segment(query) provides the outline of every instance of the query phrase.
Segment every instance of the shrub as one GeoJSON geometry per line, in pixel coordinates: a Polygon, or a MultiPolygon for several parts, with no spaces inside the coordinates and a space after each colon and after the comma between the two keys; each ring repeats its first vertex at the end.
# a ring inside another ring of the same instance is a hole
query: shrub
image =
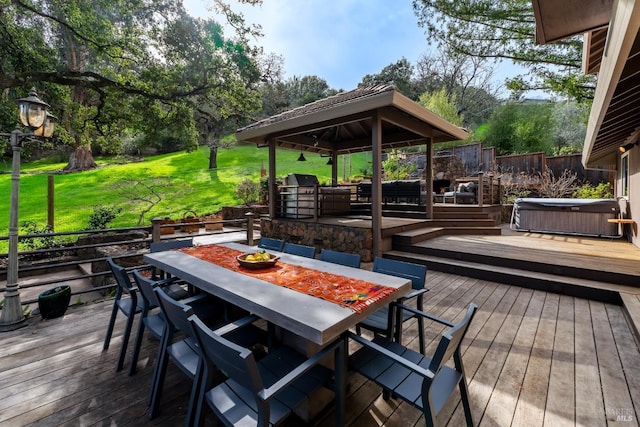
{"type": "MultiPolygon", "coordinates": [[[[261,204],[268,204],[269,196],[269,182],[268,177],[263,177],[260,181],[259,196],[259,200],[261,204]]],[[[276,178],[276,185],[278,186],[283,184],[283,180],[279,178],[276,178]]]]}
{"type": "Polygon", "coordinates": [[[120,208],[104,206],[95,206],[93,212],[89,217],[88,230],[106,229],[109,223],[115,219],[117,215],[121,213],[122,209],[120,208]]]}
{"type": "MultiPolygon", "coordinates": [[[[60,243],[52,236],[45,236],[41,237],[31,237],[20,239],[20,244],[27,250],[32,250],[47,249],[60,246],[60,243]]],[[[48,234],[54,232],[49,225],[40,226],[36,221],[25,221],[20,226],[21,234],[35,235],[36,234],[48,234]]]]}
{"type": "Polygon", "coordinates": [[[248,206],[253,203],[257,202],[259,199],[259,188],[258,184],[248,178],[239,183],[236,189],[235,193],[244,205],[248,206]]]}
{"type": "Polygon", "coordinates": [[[575,198],[595,199],[606,198],[612,198],[614,197],[611,185],[610,183],[601,183],[596,186],[595,187],[588,183],[586,183],[574,191],[573,196],[575,198]]]}

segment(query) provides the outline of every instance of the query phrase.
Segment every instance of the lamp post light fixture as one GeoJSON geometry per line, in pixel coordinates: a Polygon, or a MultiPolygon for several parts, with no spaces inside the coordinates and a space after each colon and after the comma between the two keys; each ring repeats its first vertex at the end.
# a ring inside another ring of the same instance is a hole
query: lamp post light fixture
{"type": "Polygon", "coordinates": [[[18,226],[20,166],[20,160],[23,141],[30,139],[35,136],[48,138],[53,134],[55,117],[46,112],[49,105],[38,97],[36,91],[32,89],[28,97],[17,100],[19,107],[19,116],[22,124],[31,131],[26,133],[16,129],[10,133],[0,133],[0,136],[10,137],[13,154],[12,161],[10,209],[8,258],[7,277],[4,300],[0,317],[0,331],[12,330],[24,326],[25,317],[22,312],[18,281],[18,226]]]}

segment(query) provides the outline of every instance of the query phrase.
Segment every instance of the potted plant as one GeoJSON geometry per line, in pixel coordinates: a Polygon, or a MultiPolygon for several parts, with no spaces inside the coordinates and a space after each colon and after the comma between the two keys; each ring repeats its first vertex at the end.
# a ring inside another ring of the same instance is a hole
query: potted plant
{"type": "Polygon", "coordinates": [[[66,311],[70,301],[71,293],[70,285],[61,285],[43,292],[38,295],[38,303],[40,314],[43,318],[49,319],[62,316],[66,311]]]}

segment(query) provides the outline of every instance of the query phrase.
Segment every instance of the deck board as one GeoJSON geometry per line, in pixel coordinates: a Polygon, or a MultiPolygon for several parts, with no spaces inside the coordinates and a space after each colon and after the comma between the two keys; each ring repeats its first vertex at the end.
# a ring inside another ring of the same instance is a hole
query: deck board
{"type": "MultiPolygon", "coordinates": [[[[470,301],[480,305],[463,345],[463,359],[470,384],[470,399],[475,422],[481,426],[604,425],[615,422],[617,415],[629,415],[632,419],[625,426],[638,425],[636,408],[640,408],[640,376],[636,375],[640,360],[640,351],[621,307],[614,305],[438,272],[429,271],[427,280],[430,291],[426,294],[425,307],[429,312],[451,320],[459,319],[470,301]]],[[[60,425],[179,426],[183,424],[191,383],[170,363],[159,417],[151,421],[147,418],[146,400],[158,343],[150,337],[145,338],[136,376],[128,377],[126,370],[115,372],[124,318],[119,315],[110,349],[103,353],[102,346],[112,302],[108,301],[70,308],[63,318],[49,320],[29,319],[27,327],[0,335],[0,425],[41,426],[60,425]]],[[[347,426],[394,426],[405,427],[425,424],[419,411],[402,401],[383,399],[378,386],[351,372],[348,379],[347,426]]],[[[465,421],[457,392],[438,418],[441,425],[458,426],[465,421]]],[[[413,320],[405,325],[404,343],[417,350],[417,322],[413,320]]],[[[427,348],[432,350],[442,329],[432,322],[426,322],[427,348]]],[[[335,419],[330,409],[317,420],[316,426],[332,426],[335,419]]],[[[214,416],[208,412],[206,426],[219,426],[214,416]]],[[[286,425],[297,426],[301,421],[295,418],[286,425]]]]}

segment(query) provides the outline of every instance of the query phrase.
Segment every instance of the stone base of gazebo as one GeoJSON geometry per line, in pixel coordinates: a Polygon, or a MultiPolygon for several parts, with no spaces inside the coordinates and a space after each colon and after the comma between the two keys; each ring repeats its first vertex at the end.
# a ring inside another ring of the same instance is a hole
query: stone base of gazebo
{"type": "Polygon", "coordinates": [[[307,220],[285,219],[275,219],[271,220],[262,218],[261,223],[261,235],[281,239],[285,241],[316,247],[318,254],[323,248],[352,253],[359,254],[363,262],[372,262],[372,229],[338,224],[337,220],[330,223],[311,222],[307,220]]]}

